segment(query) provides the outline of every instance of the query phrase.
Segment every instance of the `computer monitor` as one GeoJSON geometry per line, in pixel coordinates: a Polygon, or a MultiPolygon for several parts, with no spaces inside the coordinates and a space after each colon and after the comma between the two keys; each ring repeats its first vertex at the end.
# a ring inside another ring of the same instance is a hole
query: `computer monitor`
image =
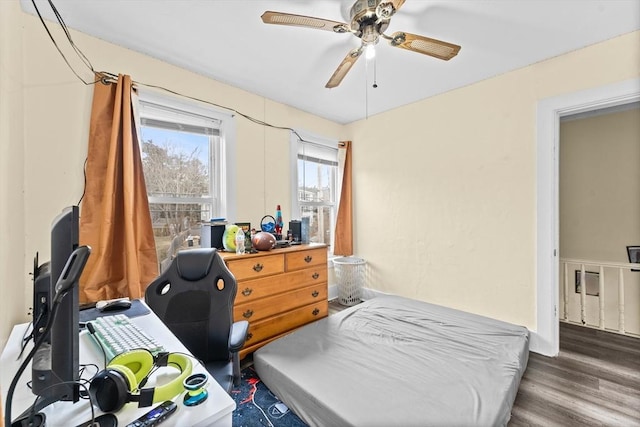
{"type": "MultiPolygon", "coordinates": [[[[59,302],[48,336],[44,337],[41,347],[35,353],[32,365],[32,392],[39,397],[36,410],[56,401],[79,401],[79,295],[78,284],[76,283],[59,302]]],[[[51,262],[37,267],[34,272],[34,305],[34,332],[34,339],[38,339],[38,329],[43,328],[52,312],[55,293],[55,287],[67,261],[73,252],[79,245],[79,206],[72,206],[64,209],[53,221],[51,227],[51,262]]]]}

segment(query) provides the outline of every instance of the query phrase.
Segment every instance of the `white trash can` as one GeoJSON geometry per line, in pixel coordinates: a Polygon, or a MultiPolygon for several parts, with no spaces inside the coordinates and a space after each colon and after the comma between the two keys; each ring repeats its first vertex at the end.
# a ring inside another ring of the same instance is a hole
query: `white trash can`
{"type": "Polygon", "coordinates": [[[350,306],[358,304],[361,300],[365,277],[365,268],[366,262],[362,259],[354,257],[341,257],[333,260],[334,266],[335,276],[338,288],[338,300],[341,305],[350,306]]]}

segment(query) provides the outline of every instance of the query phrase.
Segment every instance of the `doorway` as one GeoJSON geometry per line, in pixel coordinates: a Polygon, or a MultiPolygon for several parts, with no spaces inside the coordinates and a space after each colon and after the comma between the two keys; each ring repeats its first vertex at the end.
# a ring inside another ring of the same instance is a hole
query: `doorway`
{"type": "MultiPolygon", "coordinates": [[[[640,244],[640,128],[640,101],[571,115],[560,117],[559,168],[559,315],[560,321],[640,337],[640,276],[631,269],[619,267],[618,263],[629,263],[627,247],[640,244]],[[586,286],[582,296],[582,280],[586,286]],[[585,270],[583,278],[581,270],[583,266],[585,270]]],[[[563,341],[560,335],[560,347],[563,341]]]]}
{"type": "Polygon", "coordinates": [[[559,279],[559,208],[558,204],[559,184],[559,122],[562,117],[599,109],[612,107],[640,101],[640,79],[632,79],[611,85],[568,94],[542,100],[538,103],[537,114],[537,157],[536,174],[537,194],[536,198],[537,206],[536,291],[537,298],[536,309],[536,331],[532,331],[530,345],[532,351],[548,356],[556,356],[559,351],[559,320],[558,309],[559,279]]]}

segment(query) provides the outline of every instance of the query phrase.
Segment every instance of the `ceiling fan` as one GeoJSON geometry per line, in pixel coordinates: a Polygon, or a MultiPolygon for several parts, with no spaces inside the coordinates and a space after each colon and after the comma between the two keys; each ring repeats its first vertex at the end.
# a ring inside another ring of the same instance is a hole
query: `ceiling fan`
{"type": "Polygon", "coordinates": [[[261,17],[264,23],[280,25],[297,26],[323,30],[338,33],[350,33],[361,39],[361,45],[349,52],[337,68],[325,86],[327,88],[333,88],[339,85],[348,72],[363,52],[372,50],[381,37],[388,40],[391,46],[397,47],[427,55],[447,61],[457,55],[461,47],[457,45],[435,39],[400,31],[395,32],[389,36],[383,33],[389,25],[391,17],[399,10],[406,0],[356,0],[350,10],[350,24],[314,17],[271,11],[265,11],[261,17]]]}

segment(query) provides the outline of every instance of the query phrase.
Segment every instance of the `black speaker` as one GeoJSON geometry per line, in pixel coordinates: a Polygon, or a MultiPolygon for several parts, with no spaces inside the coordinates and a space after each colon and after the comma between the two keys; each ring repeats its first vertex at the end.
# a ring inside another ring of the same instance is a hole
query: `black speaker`
{"type": "Polygon", "coordinates": [[[200,246],[208,248],[224,249],[223,242],[223,236],[225,229],[225,224],[203,224],[201,230],[201,239],[200,246]]]}
{"type": "Polygon", "coordinates": [[[291,232],[293,240],[294,241],[298,242],[301,238],[301,221],[297,220],[291,220],[289,223],[289,229],[291,232]]]}
{"type": "Polygon", "coordinates": [[[292,236],[294,241],[304,243],[306,244],[309,243],[309,219],[310,218],[306,217],[301,220],[291,220],[289,223],[289,230],[291,230],[292,236]]]}

